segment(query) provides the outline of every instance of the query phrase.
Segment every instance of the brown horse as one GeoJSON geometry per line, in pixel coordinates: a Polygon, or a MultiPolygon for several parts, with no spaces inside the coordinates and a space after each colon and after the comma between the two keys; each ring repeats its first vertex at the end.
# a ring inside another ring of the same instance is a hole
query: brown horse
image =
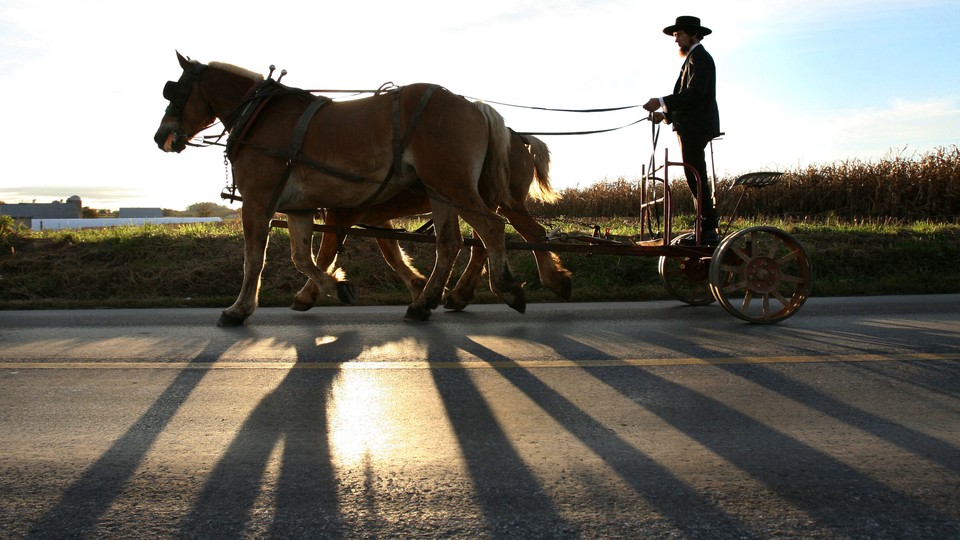
{"type": "MultiPolygon", "coordinates": [[[[166,83],[163,96],[170,101],[154,139],[165,152],[181,152],[189,139],[219,119],[230,133],[227,154],[231,161],[234,181],[243,199],[244,279],[236,302],[222,313],[219,325],[240,325],[255,311],[271,219],[277,211],[288,213],[293,260],[311,259],[312,212],[319,208],[355,208],[388,200],[410,189],[421,189],[429,199],[437,234],[436,264],[420,295],[407,307],[406,320],[426,320],[437,305],[463,242],[459,227],[458,215],[474,228],[488,250],[491,288],[517,311],[525,311],[523,287],[512,278],[505,257],[504,222],[487,204],[509,204],[509,132],[502,124],[493,126],[487,116],[467,100],[433,84],[415,84],[354,101],[335,102],[281,84],[244,69],[221,63],[202,64],[177,55],[182,71],[179,81],[166,83]]],[[[321,287],[332,277],[311,264],[297,266],[321,287]]]]}
{"type": "MultiPolygon", "coordinates": [[[[511,133],[510,162],[510,188],[513,202],[499,209],[527,242],[546,242],[546,230],[530,216],[526,206],[527,196],[549,201],[557,197],[549,182],[549,151],[545,143],[535,137],[511,133]]],[[[405,192],[394,199],[363,209],[336,209],[323,213],[326,224],[347,227],[360,223],[383,227],[391,227],[391,219],[407,215],[422,214],[430,211],[429,199],[415,192],[405,192]]],[[[463,309],[471,301],[482,274],[485,255],[483,246],[474,246],[471,252],[470,262],[454,288],[446,296],[444,306],[449,309],[463,309]]],[[[376,239],[385,260],[397,273],[415,299],[421,292],[427,280],[411,264],[396,240],[376,239]]],[[[564,268],[555,254],[542,251],[531,251],[537,262],[541,283],[562,298],[569,299],[572,290],[570,272],[564,268]]],[[[323,234],[315,263],[321,270],[331,271],[337,256],[338,240],[335,234],[323,234]]],[[[322,291],[309,279],[295,297],[292,309],[304,312],[314,306],[322,291]]],[[[486,114],[497,114],[489,105],[477,101],[474,106],[492,111],[486,114]]],[[[351,297],[340,297],[350,302],[351,297]]]]}

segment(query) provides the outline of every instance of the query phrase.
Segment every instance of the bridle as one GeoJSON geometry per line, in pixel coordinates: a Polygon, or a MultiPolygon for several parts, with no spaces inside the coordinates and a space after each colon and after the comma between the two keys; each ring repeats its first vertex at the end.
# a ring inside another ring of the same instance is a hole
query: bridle
{"type": "Polygon", "coordinates": [[[181,141],[188,145],[194,145],[188,141],[188,136],[180,130],[182,119],[183,111],[192,91],[195,82],[199,81],[208,65],[193,61],[189,69],[185,69],[178,81],[167,81],[163,89],[163,97],[170,102],[165,111],[166,115],[175,119],[178,128],[171,130],[174,144],[181,141]]]}

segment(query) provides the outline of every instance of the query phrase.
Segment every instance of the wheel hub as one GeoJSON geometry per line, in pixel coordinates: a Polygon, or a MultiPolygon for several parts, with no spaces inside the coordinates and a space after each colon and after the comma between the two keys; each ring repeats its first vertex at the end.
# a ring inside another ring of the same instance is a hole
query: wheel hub
{"type": "Polygon", "coordinates": [[[779,266],[776,261],[767,257],[758,257],[749,261],[746,265],[744,271],[744,276],[749,289],[757,293],[766,294],[773,292],[779,287],[781,280],[781,274],[779,266]]]}
{"type": "Polygon", "coordinates": [[[681,265],[681,269],[687,280],[694,282],[708,281],[709,261],[698,257],[689,257],[681,265]]]}

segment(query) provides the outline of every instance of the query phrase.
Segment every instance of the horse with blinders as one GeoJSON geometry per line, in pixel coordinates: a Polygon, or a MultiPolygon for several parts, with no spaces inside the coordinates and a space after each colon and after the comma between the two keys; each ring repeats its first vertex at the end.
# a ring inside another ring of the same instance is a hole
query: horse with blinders
{"type": "Polygon", "coordinates": [[[421,294],[408,307],[405,319],[423,321],[440,304],[445,286],[463,242],[457,217],[462,217],[479,236],[487,251],[491,289],[519,312],[526,310],[523,290],[510,273],[505,256],[504,222],[490,207],[513,203],[509,188],[509,131],[503,124],[463,98],[435,85],[413,84],[363,99],[337,102],[289,87],[236,66],[216,62],[205,65],[176,54],[183,72],[179,80],[165,85],[164,95],[170,102],[153,140],[166,152],[182,152],[191,138],[219,119],[230,134],[228,148],[235,184],[243,200],[244,278],[237,300],[221,314],[219,325],[241,325],[255,310],[271,220],[276,211],[287,213],[293,262],[324,292],[337,287],[337,278],[313,265],[311,249],[313,216],[317,208],[355,208],[383,202],[409,190],[420,190],[429,198],[437,236],[436,263],[421,294]]]}

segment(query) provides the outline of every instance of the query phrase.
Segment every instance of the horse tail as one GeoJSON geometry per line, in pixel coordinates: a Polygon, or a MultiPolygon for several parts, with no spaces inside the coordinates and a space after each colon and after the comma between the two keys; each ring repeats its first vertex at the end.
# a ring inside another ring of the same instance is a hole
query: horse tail
{"type": "Polygon", "coordinates": [[[546,144],[541,140],[531,135],[521,136],[528,148],[529,152],[533,158],[534,164],[534,177],[537,183],[531,183],[529,195],[534,198],[549,203],[556,202],[562,195],[554,191],[551,185],[549,176],[550,164],[550,151],[546,144]]]}
{"type": "Polygon", "coordinates": [[[508,206],[514,202],[510,190],[510,174],[509,159],[511,134],[502,116],[491,106],[483,102],[474,102],[475,107],[483,114],[488,124],[489,136],[488,148],[483,167],[479,189],[485,201],[493,207],[504,205],[508,206]]]}

